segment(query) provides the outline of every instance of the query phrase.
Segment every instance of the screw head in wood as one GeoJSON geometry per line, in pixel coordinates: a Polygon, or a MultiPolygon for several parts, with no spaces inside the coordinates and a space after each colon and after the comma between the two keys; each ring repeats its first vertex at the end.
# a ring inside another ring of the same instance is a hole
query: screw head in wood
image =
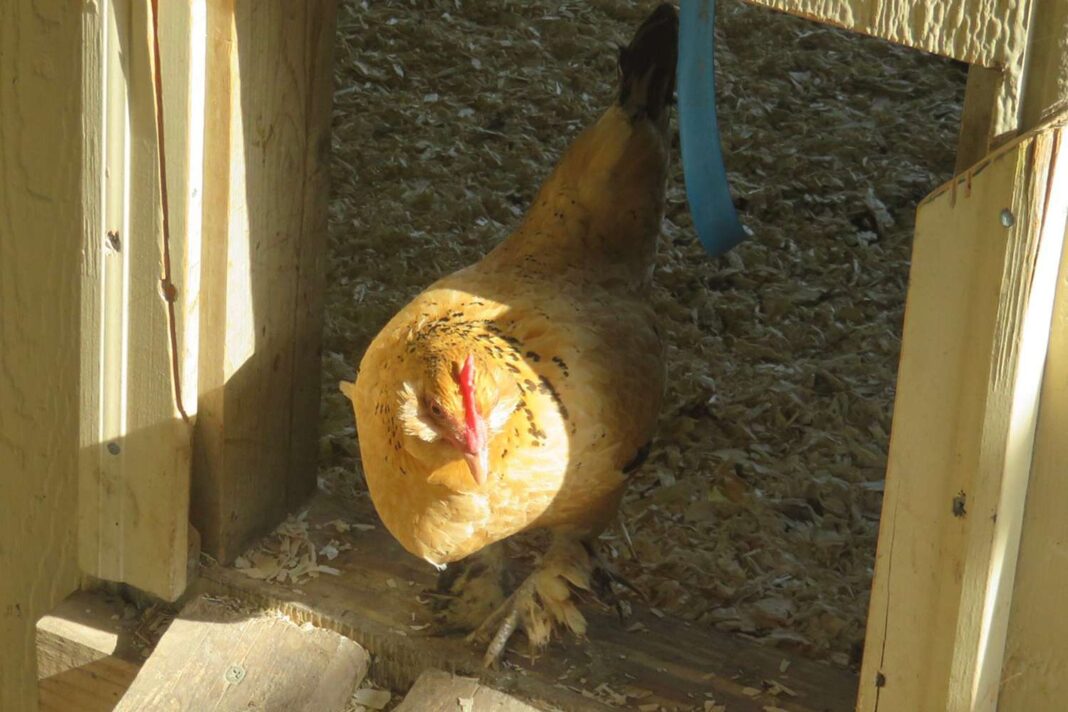
{"type": "Polygon", "coordinates": [[[240,664],[234,664],[228,668],[224,676],[226,681],[232,684],[238,684],[246,677],[246,671],[240,664]]]}
{"type": "Polygon", "coordinates": [[[1015,218],[1013,214],[1009,209],[1005,208],[1000,213],[999,219],[1002,226],[1006,228],[1009,228],[1013,226],[1015,222],[1015,218]]]}
{"type": "Polygon", "coordinates": [[[107,451],[112,455],[117,455],[120,453],[121,449],[120,445],[116,442],[108,442],[106,446],[107,451]]]}

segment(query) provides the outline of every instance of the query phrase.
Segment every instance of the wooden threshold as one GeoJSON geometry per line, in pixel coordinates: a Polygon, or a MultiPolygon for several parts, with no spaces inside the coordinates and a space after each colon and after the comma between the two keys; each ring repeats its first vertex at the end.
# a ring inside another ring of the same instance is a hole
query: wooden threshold
{"type": "Polygon", "coordinates": [[[854,708],[858,680],[852,673],[683,621],[657,615],[636,605],[633,615],[622,625],[616,617],[588,611],[589,639],[585,644],[571,638],[555,643],[535,661],[510,648],[502,670],[482,670],[477,651],[458,638],[429,637],[421,628],[429,620],[426,608],[415,599],[435,581],[432,567],[406,553],[372,517],[354,515],[354,509],[320,493],[308,505],[309,536],[318,551],[333,538],[343,550],[333,561],[320,561],[340,571],[295,584],[259,581],[232,567],[205,566],[196,585],[197,590],[240,598],[262,607],[280,609],[294,620],[329,628],[362,644],[375,658],[370,678],[396,690],[407,690],[425,670],[436,668],[459,674],[477,676],[487,685],[530,701],[569,710],[607,710],[659,704],[666,710],[705,710],[705,702],[713,700],[733,712],[762,712],[769,707],[796,712],[848,712],[854,708]],[[340,520],[349,523],[375,521],[375,529],[355,528],[343,533],[330,523],[340,520]]]}

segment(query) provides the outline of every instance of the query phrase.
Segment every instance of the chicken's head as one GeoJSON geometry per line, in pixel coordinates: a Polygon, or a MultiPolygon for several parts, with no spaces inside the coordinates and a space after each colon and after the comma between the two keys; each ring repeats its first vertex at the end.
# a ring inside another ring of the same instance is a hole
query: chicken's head
{"type": "Polygon", "coordinates": [[[504,426],[516,408],[519,398],[514,380],[473,353],[469,353],[461,360],[439,357],[428,360],[421,379],[416,382],[406,381],[402,387],[399,417],[406,435],[431,443],[438,443],[456,449],[465,460],[477,485],[481,486],[489,474],[489,450],[492,439],[504,426]]]}

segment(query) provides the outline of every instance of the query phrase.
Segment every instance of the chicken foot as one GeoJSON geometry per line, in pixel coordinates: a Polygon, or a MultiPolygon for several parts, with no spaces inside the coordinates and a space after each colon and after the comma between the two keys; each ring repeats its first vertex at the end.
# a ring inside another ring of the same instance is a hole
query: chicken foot
{"type": "Polygon", "coordinates": [[[593,561],[587,547],[581,539],[556,532],[549,548],[535,569],[505,601],[485,619],[479,627],[468,636],[468,642],[488,644],[482,661],[485,667],[495,666],[515,631],[522,627],[533,651],[540,649],[549,643],[553,629],[561,625],[583,638],[586,631],[586,620],[572,599],[572,589],[592,592],[593,561]]]}
{"type": "Polygon", "coordinates": [[[497,542],[466,558],[452,564],[439,574],[435,587],[423,593],[429,598],[432,621],[430,631],[431,635],[447,635],[474,630],[507,599],[506,592],[514,589],[514,583],[504,550],[503,542],[497,542]]]}

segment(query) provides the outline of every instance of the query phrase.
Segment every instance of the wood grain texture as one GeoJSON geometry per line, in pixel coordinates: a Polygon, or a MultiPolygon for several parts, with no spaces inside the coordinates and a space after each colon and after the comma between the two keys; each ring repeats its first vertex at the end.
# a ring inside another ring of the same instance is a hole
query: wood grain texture
{"type": "Polygon", "coordinates": [[[1065,238],[1068,184],[1063,176],[1068,154],[1064,149],[1064,121],[1033,134],[1010,206],[1016,223],[1011,227],[1000,285],[1001,293],[994,323],[995,336],[986,387],[986,401],[979,450],[979,464],[972,484],[977,510],[969,528],[947,708],[955,712],[996,711],[1028,486],[1040,400],[1043,368],[1047,356],[1059,261],[1065,238]]]}
{"type": "Polygon", "coordinates": [[[131,684],[140,666],[130,645],[136,623],[124,619],[122,601],[107,599],[101,594],[83,592],[74,593],[37,623],[37,649],[40,707],[43,711],[66,712],[73,710],[88,712],[110,712],[131,684]]]}
{"type": "Polygon", "coordinates": [[[1043,229],[1053,150],[1063,129],[1058,124],[1020,138],[927,197],[918,212],[885,494],[860,691],[858,710],[937,709],[991,709],[985,686],[997,677],[1015,565],[1013,548],[1018,539],[1037,405],[1034,371],[1044,357],[1051,305],[1049,255],[1056,261],[1063,237],[1043,229]]]}
{"type": "Polygon", "coordinates": [[[1031,0],[746,0],[751,3],[882,38],[890,41],[970,63],[993,68],[1003,68],[1019,55],[1026,38],[1026,21],[1031,0]]]}
{"type": "MultiPolygon", "coordinates": [[[[168,314],[160,287],[164,259],[153,65],[148,4],[140,0],[113,0],[99,5],[101,15],[86,21],[86,46],[91,60],[83,98],[87,140],[83,187],[86,206],[85,253],[82,276],[81,431],[79,498],[79,560],[84,572],[102,579],[128,583],[168,600],[175,600],[185,589],[187,575],[189,486],[192,460],[191,427],[180,419],[175,403],[168,314]]],[[[186,119],[182,102],[171,101],[178,111],[165,114],[174,153],[168,172],[184,178],[172,181],[170,213],[185,211],[186,119]]],[[[172,14],[161,28],[162,43],[189,41],[188,12],[172,14]]],[[[170,99],[189,90],[180,78],[188,76],[188,60],[168,52],[170,99]]],[[[172,252],[182,256],[186,232],[172,234],[172,252]]],[[[172,264],[184,272],[185,260],[176,258],[172,264]]],[[[180,294],[185,292],[185,281],[178,278],[180,294]]],[[[175,326],[182,335],[184,321],[175,326]]]]}
{"type": "MultiPolygon", "coordinates": [[[[1062,673],[1068,666],[1068,619],[1063,614],[1063,593],[1068,572],[1068,519],[1064,515],[1064,505],[1068,500],[1068,481],[1063,474],[1068,458],[1068,337],[1068,251],[1062,251],[1048,356],[1046,361],[1030,479],[1006,643],[1004,668],[1000,677],[1000,710],[1051,710],[1060,708],[1068,697],[1068,677],[1062,673]]],[[[1059,196],[1062,222],[1068,201],[1068,158],[1063,149],[1057,179],[1061,183],[1051,191],[1051,196],[1059,196]]]]}
{"type": "Polygon", "coordinates": [[[310,626],[299,626],[283,618],[252,615],[200,596],[187,605],[167,630],[115,711],[138,712],[145,710],[211,710],[226,712],[254,709],[269,712],[341,712],[369,667],[369,655],[356,643],[332,631],[310,626]]]}
{"type": "Polygon", "coordinates": [[[480,684],[476,678],[455,676],[439,670],[428,670],[421,675],[401,703],[395,708],[395,712],[456,712],[460,710],[467,712],[537,712],[537,709],[515,698],[480,684]]]}
{"type": "Polygon", "coordinates": [[[35,621],[77,586],[76,564],[79,348],[80,239],[83,223],[80,187],[84,143],[79,108],[82,81],[81,12],[72,12],[66,0],[16,0],[0,3],[0,196],[0,503],[0,708],[28,712],[37,710],[35,621]]]}
{"type": "Polygon", "coordinates": [[[423,588],[434,584],[433,568],[409,554],[379,525],[375,530],[339,532],[327,523],[339,519],[352,521],[352,510],[337,498],[319,495],[312,499],[307,517],[313,542],[319,548],[332,538],[353,546],[329,563],[340,570],[339,576],[323,575],[295,586],[253,580],[235,568],[204,567],[195,589],[242,598],[256,605],[280,608],[296,621],[309,621],[338,631],[364,645],[375,658],[373,677],[379,684],[396,689],[408,689],[427,668],[480,677],[486,684],[535,704],[542,700],[563,709],[606,711],[616,709],[582,694],[603,683],[618,691],[629,685],[649,692],[642,704],[658,702],[668,708],[686,709],[709,693],[732,712],[760,712],[770,704],[792,712],[843,712],[854,709],[857,681],[852,674],[716,631],[659,616],[636,605],[634,615],[622,625],[616,616],[585,607],[590,623],[589,642],[582,644],[569,636],[533,662],[519,651],[506,654],[519,668],[485,672],[481,666],[481,651],[464,643],[462,637],[429,637],[420,626],[429,619],[428,609],[416,600],[423,588]],[[764,680],[777,680],[797,693],[797,697],[745,694],[744,688],[764,689],[764,680]],[[780,674],[780,664],[786,659],[789,671],[780,674]]]}
{"type": "Polygon", "coordinates": [[[329,131],[335,2],[251,1],[209,3],[205,166],[204,243],[201,266],[200,399],[197,425],[193,515],[206,550],[221,560],[231,561],[251,539],[271,528],[315,487],[320,366],[319,361],[325,255],[326,156],[329,131]]]}

